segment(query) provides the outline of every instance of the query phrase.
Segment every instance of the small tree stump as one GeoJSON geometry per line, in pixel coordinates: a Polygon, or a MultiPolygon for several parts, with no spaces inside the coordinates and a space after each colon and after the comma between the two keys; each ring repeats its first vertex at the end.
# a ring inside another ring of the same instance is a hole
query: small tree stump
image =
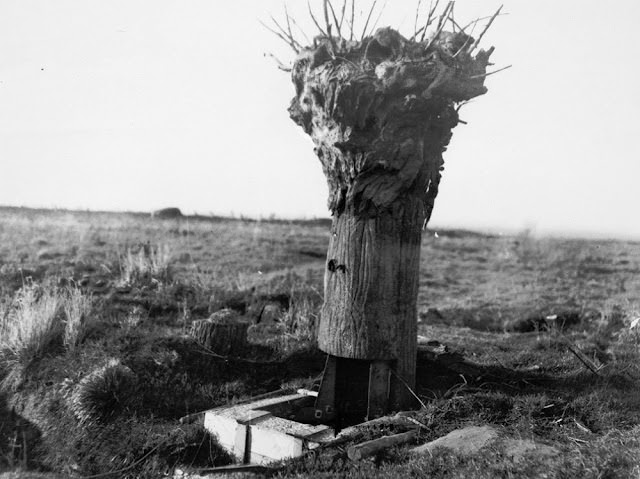
{"type": "Polygon", "coordinates": [[[222,310],[212,314],[210,318],[193,321],[191,328],[190,335],[199,343],[206,348],[220,355],[237,355],[245,351],[248,345],[247,336],[247,331],[249,326],[249,322],[242,319],[242,317],[229,310],[222,310]]]}

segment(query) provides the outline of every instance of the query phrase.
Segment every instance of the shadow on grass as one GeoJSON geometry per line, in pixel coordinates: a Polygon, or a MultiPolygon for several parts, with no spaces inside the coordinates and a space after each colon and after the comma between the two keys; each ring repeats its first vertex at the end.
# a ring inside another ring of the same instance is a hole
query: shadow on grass
{"type": "Polygon", "coordinates": [[[39,429],[35,425],[18,414],[8,407],[5,396],[0,393],[0,473],[5,469],[12,469],[16,467],[26,468],[35,466],[31,453],[41,442],[41,434],[39,429]]]}

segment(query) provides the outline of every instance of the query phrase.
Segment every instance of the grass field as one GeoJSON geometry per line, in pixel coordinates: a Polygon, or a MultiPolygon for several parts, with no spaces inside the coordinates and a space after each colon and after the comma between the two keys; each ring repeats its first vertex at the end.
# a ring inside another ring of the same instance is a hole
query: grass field
{"type": "MultiPolygon", "coordinates": [[[[229,464],[230,458],[199,425],[178,422],[185,415],[282,388],[314,387],[325,358],[315,347],[314,333],[322,298],[323,271],[329,235],[327,222],[254,221],[218,218],[150,219],[149,215],[32,210],[3,207],[0,214],[0,471],[15,471],[15,477],[81,477],[114,472],[106,477],[161,477],[177,468],[201,468],[229,464]],[[270,317],[249,328],[250,346],[239,357],[221,358],[202,348],[188,334],[190,322],[229,307],[254,320],[268,309],[270,317]]],[[[339,448],[284,463],[273,474],[279,477],[576,477],[587,478],[640,477],[640,242],[537,238],[526,232],[513,236],[497,236],[457,230],[424,232],[419,297],[419,334],[441,343],[472,362],[481,374],[461,375],[420,358],[417,393],[426,406],[413,414],[422,425],[416,444],[432,440],[462,426],[491,424],[509,438],[531,439],[556,448],[562,453],[551,458],[534,456],[515,461],[496,445],[480,454],[462,455],[439,450],[428,456],[409,456],[406,447],[389,450],[371,459],[352,463],[339,448]]],[[[360,440],[389,433],[387,429],[364,430],[360,440]]]]}

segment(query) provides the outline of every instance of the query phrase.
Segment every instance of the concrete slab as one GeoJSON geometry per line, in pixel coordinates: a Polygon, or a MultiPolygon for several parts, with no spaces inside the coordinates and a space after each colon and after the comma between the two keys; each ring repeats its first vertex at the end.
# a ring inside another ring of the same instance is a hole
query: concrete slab
{"type": "Polygon", "coordinates": [[[316,448],[319,444],[318,439],[333,435],[333,429],[325,425],[311,425],[291,420],[299,409],[313,405],[315,397],[307,391],[299,391],[298,393],[268,398],[244,404],[215,409],[206,412],[204,416],[204,426],[213,435],[217,437],[220,444],[240,462],[256,464],[262,464],[302,455],[306,450],[316,448]]]}

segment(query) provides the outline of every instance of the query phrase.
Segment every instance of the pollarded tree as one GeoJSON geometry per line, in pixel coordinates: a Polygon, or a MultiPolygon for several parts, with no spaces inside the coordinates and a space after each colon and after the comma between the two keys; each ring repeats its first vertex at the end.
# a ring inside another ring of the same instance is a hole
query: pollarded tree
{"type": "Polygon", "coordinates": [[[286,14],[286,27],[273,32],[289,43],[297,53],[291,71],[296,93],[289,108],[290,116],[312,139],[329,186],[328,205],[333,218],[325,275],[325,296],[319,327],[319,347],[330,355],[316,409],[317,417],[327,419],[366,412],[367,416],[379,415],[389,409],[411,407],[415,378],[417,338],[417,302],[421,233],[433,210],[443,167],[443,154],[459,121],[458,105],[487,92],[484,82],[493,49],[477,50],[481,38],[501,10],[491,17],[477,39],[467,32],[477,21],[462,29],[453,18],[453,1],[437,16],[431,8],[425,26],[408,39],[392,28],[380,28],[372,34],[367,31],[373,11],[372,7],[360,38],[354,38],[354,1],[345,1],[337,12],[329,0],[323,0],[324,25],[309,11],[320,33],[309,46],[302,47],[291,32],[292,19],[286,14]],[[358,370],[366,379],[358,379],[358,370]]]}

